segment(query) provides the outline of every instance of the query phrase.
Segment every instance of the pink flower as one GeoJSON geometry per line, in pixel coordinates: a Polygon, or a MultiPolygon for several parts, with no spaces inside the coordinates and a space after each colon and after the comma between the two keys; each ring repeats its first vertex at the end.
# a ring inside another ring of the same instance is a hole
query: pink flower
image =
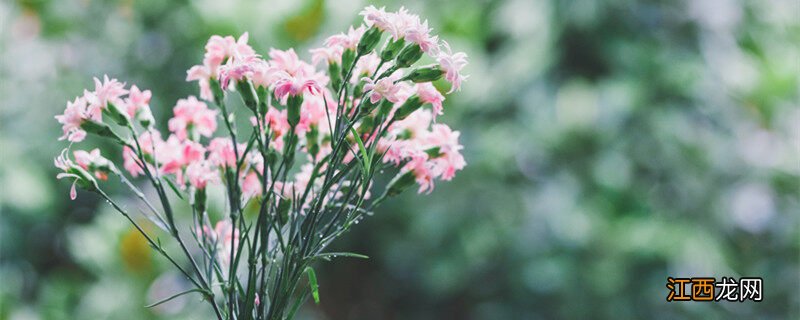
{"type": "Polygon", "coordinates": [[[316,65],[323,61],[327,64],[333,64],[331,63],[341,64],[341,60],[343,49],[341,46],[326,46],[328,47],[315,48],[309,50],[312,55],[312,61],[314,65],[316,65]]]}
{"type": "MultiPolygon", "coordinates": [[[[230,138],[215,138],[210,141],[208,148],[209,153],[208,160],[215,166],[234,168],[236,167],[236,155],[230,138]]],[[[240,144],[239,148],[243,151],[244,146],[240,144]]]]}
{"type": "Polygon", "coordinates": [[[427,155],[423,153],[419,153],[414,156],[411,159],[404,167],[403,171],[411,171],[414,175],[416,181],[419,185],[418,193],[426,192],[428,194],[433,191],[434,187],[433,181],[435,177],[431,169],[431,163],[427,161],[427,155]]]}
{"type": "Polygon", "coordinates": [[[221,86],[224,90],[228,88],[231,80],[238,82],[250,77],[256,70],[256,65],[260,64],[262,60],[255,57],[251,57],[247,59],[232,59],[226,64],[219,68],[219,77],[221,86]]]}
{"type": "Polygon", "coordinates": [[[437,60],[445,74],[445,79],[452,84],[451,89],[448,94],[460,89],[461,83],[467,77],[460,74],[461,69],[467,64],[467,54],[460,52],[453,54],[449,45],[447,42],[443,42],[444,49],[439,53],[437,60]]]}
{"type": "Polygon", "coordinates": [[[283,101],[289,96],[297,96],[307,90],[311,93],[316,93],[321,91],[321,86],[316,80],[299,77],[289,76],[285,76],[276,82],[274,93],[277,98],[283,101]]]}
{"type": "Polygon", "coordinates": [[[125,101],[126,111],[129,117],[133,119],[136,119],[141,122],[147,122],[151,124],[155,122],[149,106],[152,94],[150,90],[141,91],[136,85],[132,85],[128,96],[125,101]]]}
{"type": "Polygon", "coordinates": [[[181,185],[185,184],[183,173],[183,169],[192,163],[204,160],[205,148],[198,143],[190,140],[185,140],[181,141],[177,136],[173,135],[168,138],[166,142],[157,146],[156,156],[162,165],[160,171],[165,174],[175,174],[177,183],[181,185]]]}
{"type": "Polygon", "coordinates": [[[250,171],[252,172],[247,173],[242,181],[242,191],[244,199],[249,199],[261,193],[262,189],[260,181],[255,171],[250,171]]]}
{"type": "Polygon", "coordinates": [[[395,41],[399,39],[406,38],[409,31],[414,29],[419,23],[419,17],[415,15],[411,14],[402,6],[398,11],[398,12],[389,14],[389,19],[388,30],[392,36],[395,41]]]}
{"type": "Polygon", "coordinates": [[[416,84],[417,93],[423,103],[431,103],[433,112],[433,118],[435,122],[437,116],[443,114],[443,108],[442,104],[445,98],[431,83],[427,82],[428,83],[422,83],[416,84]]]}
{"type": "MultiPolygon", "coordinates": [[[[138,159],[137,152],[127,146],[123,148],[123,168],[127,171],[134,177],[144,173],[141,163],[138,159]]],[[[154,146],[164,143],[158,131],[147,131],[140,135],[138,139],[140,147],[145,155],[152,155],[154,150],[154,146]]]]}
{"type": "Polygon", "coordinates": [[[365,92],[370,92],[370,101],[374,104],[381,100],[383,98],[385,98],[389,101],[396,103],[401,99],[397,96],[401,88],[395,84],[397,77],[393,76],[382,78],[375,82],[370,78],[366,77],[361,79],[366,83],[363,88],[365,92]]]}
{"type": "Polygon", "coordinates": [[[71,142],[79,142],[85,139],[86,132],[80,128],[84,121],[91,121],[102,122],[102,114],[99,106],[87,104],[87,100],[83,97],[77,97],[74,101],[68,103],[63,115],[54,116],[58,122],[62,124],[63,135],[58,139],[61,140],[67,139],[71,142]]]}
{"type": "Polygon", "coordinates": [[[378,9],[374,6],[368,6],[364,10],[358,14],[364,16],[364,23],[369,27],[375,27],[383,31],[389,30],[391,25],[391,21],[392,17],[390,13],[385,13],[385,6],[378,9]]]}
{"type": "Polygon", "coordinates": [[[413,25],[406,30],[405,39],[420,46],[422,51],[430,55],[437,55],[439,50],[438,40],[438,36],[431,36],[432,29],[428,27],[428,23],[427,20],[421,23],[417,20],[413,25]]]}
{"type": "MultiPolygon", "coordinates": [[[[381,60],[377,54],[372,53],[362,57],[362,58],[357,61],[353,73],[355,75],[361,75],[370,76],[375,73],[381,60]]],[[[356,82],[359,78],[354,78],[350,81],[356,82]]],[[[386,69],[386,67],[383,67],[382,70],[386,69]]]]}
{"type": "Polygon", "coordinates": [[[129,92],[124,88],[125,84],[117,81],[117,79],[110,79],[105,74],[102,83],[98,78],[94,77],[95,88],[95,92],[89,92],[85,94],[87,100],[89,104],[98,106],[104,109],[109,102],[118,104],[121,96],[129,92]]]}
{"type": "Polygon", "coordinates": [[[83,179],[81,177],[75,174],[69,172],[75,165],[71,161],[66,154],[68,149],[64,149],[59,156],[54,159],[54,165],[63,171],[57,175],[57,179],[69,178],[74,179],[70,189],[69,195],[71,200],[75,200],[77,197],[76,185],[79,179],[83,179]]]}
{"type": "Polygon", "coordinates": [[[190,138],[189,131],[206,137],[210,137],[216,129],[217,125],[216,120],[217,110],[210,110],[205,103],[198,100],[192,95],[186,99],[179,99],[173,110],[174,116],[168,123],[170,131],[176,134],[180,140],[190,138]]]}
{"type": "Polygon", "coordinates": [[[276,49],[271,49],[269,53],[270,60],[269,63],[276,68],[285,72],[292,77],[311,78],[315,73],[314,67],[311,65],[301,60],[293,49],[291,49],[284,51],[276,49]]]}
{"type": "Polygon", "coordinates": [[[254,86],[259,87],[268,88],[271,86],[285,74],[285,72],[277,68],[270,65],[264,60],[259,60],[259,62],[252,65],[253,69],[252,73],[249,77],[252,82],[254,86]]]}
{"type": "Polygon", "coordinates": [[[198,81],[200,88],[200,98],[210,101],[214,99],[210,86],[211,71],[207,66],[203,65],[197,65],[190,68],[187,72],[186,81],[198,81]]]}
{"type": "Polygon", "coordinates": [[[342,49],[348,49],[355,50],[362,36],[367,29],[362,26],[354,29],[351,25],[347,33],[341,33],[337,35],[332,36],[326,39],[324,43],[326,47],[339,47],[342,49]]]}
{"type": "Polygon", "coordinates": [[[187,71],[187,76],[186,81],[199,81],[201,99],[212,101],[214,97],[210,87],[210,80],[218,78],[218,70],[225,60],[234,57],[241,60],[245,60],[256,56],[254,51],[247,43],[249,38],[248,33],[245,33],[236,40],[230,36],[223,37],[216,35],[211,37],[205,47],[206,51],[202,65],[195,65],[187,71]]]}
{"type": "Polygon", "coordinates": [[[219,175],[216,166],[212,165],[209,161],[204,161],[196,161],[189,164],[186,169],[186,175],[190,184],[197,189],[204,189],[209,182],[214,183],[219,181],[219,175]]]}
{"type": "Polygon", "coordinates": [[[449,126],[442,124],[433,124],[431,133],[427,135],[426,140],[430,145],[438,147],[442,156],[437,158],[433,159],[441,175],[441,179],[446,181],[450,180],[455,176],[455,172],[461,170],[465,167],[466,163],[460,151],[464,147],[459,144],[458,140],[460,133],[457,131],[452,131],[449,126]]]}
{"type": "Polygon", "coordinates": [[[82,150],[78,150],[74,151],[75,163],[86,171],[93,172],[96,178],[104,181],[108,179],[108,172],[111,161],[101,156],[100,149],[96,148],[89,152],[82,150]]]}

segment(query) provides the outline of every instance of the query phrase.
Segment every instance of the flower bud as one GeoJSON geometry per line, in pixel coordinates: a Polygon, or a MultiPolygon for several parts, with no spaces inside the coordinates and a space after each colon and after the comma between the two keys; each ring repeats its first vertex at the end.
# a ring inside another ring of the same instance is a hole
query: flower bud
{"type": "Polygon", "coordinates": [[[209,78],[210,85],[209,85],[212,91],[214,99],[214,102],[218,105],[220,105],[224,99],[224,92],[218,80],[213,78],[211,78],[210,80],[209,78]]]}
{"type": "Polygon", "coordinates": [[[380,119],[384,119],[389,113],[393,107],[394,103],[388,100],[384,99],[382,99],[379,105],[377,114],[377,118],[380,119]]]}
{"type": "Polygon", "coordinates": [[[243,100],[245,105],[250,109],[255,112],[257,111],[258,103],[258,99],[256,98],[256,94],[252,85],[249,81],[237,81],[236,84],[237,90],[240,94],[243,100]]]}
{"type": "Polygon", "coordinates": [[[443,71],[437,66],[432,66],[415,69],[402,80],[410,80],[416,83],[420,83],[429,82],[435,81],[439,79],[444,75],[444,71],[443,71]]]}
{"type": "Polygon", "coordinates": [[[256,86],[256,93],[258,101],[258,112],[260,115],[264,115],[267,113],[268,109],[267,100],[269,93],[268,89],[262,86],[258,86],[257,88],[256,86]]]}
{"type": "Polygon", "coordinates": [[[330,62],[328,65],[328,70],[331,81],[332,86],[334,90],[334,91],[338,91],[340,89],[342,82],[341,68],[340,67],[336,62],[330,62]]]}
{"type": "Polygon", "coordinates": [[[357,48],[357,52],[359,56],[363,56],[370,52],[376,47],[380,40],[382,34],[381,30],[375,27],[372,27],[365,32],[362,36],[358,44],[357,48]]]}
{"type": "Polygon", "coordinates": [[[390,39],[389,43],[385,46],[380,55],[381,60],[385,61],[389,61],[395,58],[402,48],[405,43],[404,38],[399,39],[395,40],[390,39]]]}
{"type": "Polygon", "coordinates": [[[386,192],[387,196],[395,196],[400,194],[415,183],[415,177],[412,171],[402,171],[389,182],[386,188],[386,192]]]}
{"type": "Polygon", "coordinates": [[[290,127],[294,128],[299,122],[301,116],[300,113],[300,109],[303,102],[303,98],[302,93],[298,95],[292,95],[288,96],[287,103],[287,120],[290,126],[290,127]]]}
{"type": "Polygon", "coordinates": [[[197,209],[198,213],[202,214],[206,211],[207,201],[207,197],[206,188],[203,188],[199,189],[195,189],[193,204],[197,209]]]}
{"type": "Polygon", "coordinates": [[[398,68],[405,68],[409,67],[416,62],[423,56],[423,52],[419,45],[415,44],[410,45],[405,47],[398,55],[396,60],[396,64],[398,68]]]}
{"type": "Polygon", "coordinates": [[[395,113],[395,120],[402,120],[422,106],[422,102],[419,96],[415,94],[407,99],[395,113]]]}
{"type": "MultiPolygon", "coordinates": [[[[342,66],[341,66],[343,71],[348,70],[354,62],[355,58],[355,52],[351,49],[345,49],[342,55],[342,66]]],[[[346,75],[342,74],[340,75],[343,77],[346,75]]]]}

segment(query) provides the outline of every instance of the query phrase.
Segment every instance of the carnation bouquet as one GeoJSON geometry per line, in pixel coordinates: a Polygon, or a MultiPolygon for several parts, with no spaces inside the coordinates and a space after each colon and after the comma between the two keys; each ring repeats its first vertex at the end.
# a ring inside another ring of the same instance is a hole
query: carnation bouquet
{"type": "Polygon", "coordinates": [[[358,254],[326,251],[327,246],[387,199],[417,184],[419,193],[431,193],[436,179],[449,180],[467,164],[460,153],[459,133],[436,119],[443,112],[444,96],[431,82],[448,86],[447,94],[460,89],[467,54],[452,51],[447,43],[438,39],[426,22],[402,8],[395,13],[369,6],[363,12],[364,24],[328,38],[320,48],[310,50],[312,64],[301,60],[294,50],[271,49],[266,57],[258,54],[249,46],[247,32],[238,38],[211,36],[202,63],[188,70],[186,80],[199,83],[199,98],[192,96],[177,101],[167,125],[169,134],[159,132],[149,106],[152,92],[108,78],[94,79],[95,88],[67,103],[64,114],[56,116],[70,145],[54,161],[62,171],[57,178],[71,180],[70,198],[76,198],[76,187],[99,194],[137,229],[153,249],[170,262],[193,286],[152,305],[157,305],[187,293],[202,296],[218,319],[290,319],[309,297],[319,302],[314,262],[339,257],[365,257],[358,254]],[[110,180],[119,180],[141,202],[143,210],[134,213],[111,198],[102,188],[110,180]],[[123,157],[119,166],[103,156],[100,149],[72,150],[89,135],[114,141],[123,157]],[[211,192],[224,193],[225,213],[209,213],[208,204],[211,192]],[[394,174],[382,188],[373,191],[375,176],[394,174]],[[238,95],[244,107],[231,108],[228,103],[238,95]],[[155,196],[148,197],[142,186],[147,183],[155,196]],[[161,241],[174,241],[174,253],[161,241]],[[236,116],[244,115],[250,120],[237,123],[236,116]],[[185,201],[188,205],[175,205],[174,201],[185,201]]]}

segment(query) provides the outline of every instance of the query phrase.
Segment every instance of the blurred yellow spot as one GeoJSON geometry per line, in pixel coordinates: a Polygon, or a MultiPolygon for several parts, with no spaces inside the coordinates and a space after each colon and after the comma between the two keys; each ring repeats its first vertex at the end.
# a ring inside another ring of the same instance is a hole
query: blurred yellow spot
{"type": "Polygon", "coordinates": [[[321,25],[324,17],[324,0],[311,0],[299,13],[294,16],[289,18],[284,24],[284,28],[291,39],[298,41],[306,40],[313,36],[317,32],[321,25]]]}
{"type": "Polygon", "coordinates": [[[147,243],[145,238],[134,228],[130,227],[123,236],[120,242],[120,252],[123,263],[128,270],[135,273],[143,273],[151,268],[151,249],[147,243]]]}

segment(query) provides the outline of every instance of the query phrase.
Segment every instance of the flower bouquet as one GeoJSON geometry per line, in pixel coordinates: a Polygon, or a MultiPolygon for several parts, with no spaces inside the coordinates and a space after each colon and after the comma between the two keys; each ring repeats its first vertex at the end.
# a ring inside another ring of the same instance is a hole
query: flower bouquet
{"type": "Polygon", "coordinates": [[[467,164],[460,153],[459,134],[435,119],[442,114],[445,97],[431,82],[444,78],[449,94],[460,89],[467,54],[452,52],[448,44],[432,34],[427,22],[403,9],[392,13],[371,6],[363,10],[364,24],[328,38],[320,48],[310,50],[313,64],[301,60],[294,50],[271,49],[266,57],[257,54],[248,44],[247,32],[238,38],[212,36],[206,45],[203,62],[187,71],[187,81],[198,81],[200,99],[193,96],[178,100],[168,123],[169,135],[160,134],[149,107],[152,92],[108,78],[94,79],[95,88],[67,103],[64,114],[56,116],[70,145],[54,161],[62,171],[57,178],[71,180],[70,198],[75,199],[77,187],[100,195],[141,233],[151,247],[171,263],[193,286],[153,305],[161,304],[184,294],[199,294],[209,305],[218,319],[290,319],[309,296],[319,302],[314,262],[341,256],[364,257],[355,253],[326,252],[327,246],[387,199],[417,184],[419,193],[431,193],[436,179],[449,180],[467,164]],[[136,219],[104,191],[102,185],[114,176],[147,208],[139,213],[149,220],[136,219]],[[104,157],[99,149],[69,151],[90,134],[119,144],[123,159],[121,167],[104,157]],[[210,214],[207,205],[211,192],[225,193],[224,215],[210,214]],[[151,227],[141,226],[149,221],[176,244],[178,253],[167,250],[151,227]],[[385,172],[396,173],[380,192],[373,193],[373,179],[385,172]],[[137,178],[150,184],[156,199],[146,197],[137,178]],[[233,111],[228,102],[231,95],[239,97],[244,107],[233,111]],[[248,127],[239,128],[235,115],[247,114],[248,127]],[[174,201],[187,201],[189,210],[177,210],[174,201]]]}

